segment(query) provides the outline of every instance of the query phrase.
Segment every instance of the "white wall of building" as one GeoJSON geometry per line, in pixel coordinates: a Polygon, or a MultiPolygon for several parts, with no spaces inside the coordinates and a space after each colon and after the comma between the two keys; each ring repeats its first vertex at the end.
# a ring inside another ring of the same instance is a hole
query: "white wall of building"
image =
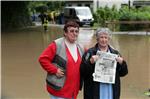
{"type": "MultiPolygon", "coordinates": [[[[93,3],[94,4],[93,8],[94,12],[96,11],[98,7],[103,7],[107,6],[111,8],[114,4],[118,10],[121,6],[121,4],[128,4],[129,0],[94,0],[93,3]]],[[[131,0],[130,0],[131,2],[133,1],[131,0]]]]}

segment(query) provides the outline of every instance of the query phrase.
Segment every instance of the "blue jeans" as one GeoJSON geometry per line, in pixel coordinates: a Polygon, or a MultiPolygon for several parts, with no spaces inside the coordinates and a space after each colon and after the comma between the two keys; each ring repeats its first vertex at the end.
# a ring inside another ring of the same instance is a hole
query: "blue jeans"
{"type": "MultiPolygon", "coordinates": [[[[71,99],[69,98],[64,98],[55,96],[50,94],[50,99],[71,99]]],[[[73,97],[72,99],[74,99],[73,97]]]]}

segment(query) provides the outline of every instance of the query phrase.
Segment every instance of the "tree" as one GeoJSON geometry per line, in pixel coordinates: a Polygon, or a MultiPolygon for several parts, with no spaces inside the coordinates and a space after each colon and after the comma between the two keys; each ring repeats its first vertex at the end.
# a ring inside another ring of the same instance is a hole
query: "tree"
{"type": "Polygon", "coordinates": [[[29,7],[28,9],[29,2],[27,1],[2,1],[1,4],[1,19],[2,21],[1,26],[2,26],[2,30],[5,30],[9,28],[17,28],[26,26],[31,25],[31,21],[29,11],[29,7]]]}

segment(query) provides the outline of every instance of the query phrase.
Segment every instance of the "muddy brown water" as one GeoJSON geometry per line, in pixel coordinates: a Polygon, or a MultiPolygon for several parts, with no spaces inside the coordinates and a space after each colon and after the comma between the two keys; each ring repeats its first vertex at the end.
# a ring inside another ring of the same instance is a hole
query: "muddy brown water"
{"type": "MultiPolygon", "coordinates": [[[[32,27],[9,32],[2,32],[1,37],[1,83],[2,99],[49,99],[49,96],[46,90],[45,85],[45,80],[46,72],[43,70],[38,62],[38,58],[41,53],[46,46],[52,41],[57,38],[63,36],[62,29],[63,28],[55,27],[49,27],[48,31],[44,34],[43,29],[40,25],[39,27],[32,27]]],[[[122,84],[121,95],[121,99],[148,99],[148,97],[143,94],[149,87],[150,89],[150,36],[146,35],[128,35],[122,34],[124,35],[114,35],[113,34],[111,43],[115,48],[119,50],[124,58],[127,62],[128,64],[129,74],[125,77],[121,79],[122,84]]],[[[94,36],[94,32],[93,30],[81,28],[80,30],[79,41],[81,43],[88,48],[94,45],[96,41],[94,36]]],[[[82,96],[82,92],[81,90],[78,96],[78,99],[83,99],[82,96]]]]}

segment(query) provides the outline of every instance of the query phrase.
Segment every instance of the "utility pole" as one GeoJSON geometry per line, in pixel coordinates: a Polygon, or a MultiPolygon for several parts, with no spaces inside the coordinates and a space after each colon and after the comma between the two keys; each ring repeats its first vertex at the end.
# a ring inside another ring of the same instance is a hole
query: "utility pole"
{"type": "Polygon", "coordinates": [[[128,7],[130,12],[131,6],[131,1],[129,0],[128,3],[128,7]]]}

